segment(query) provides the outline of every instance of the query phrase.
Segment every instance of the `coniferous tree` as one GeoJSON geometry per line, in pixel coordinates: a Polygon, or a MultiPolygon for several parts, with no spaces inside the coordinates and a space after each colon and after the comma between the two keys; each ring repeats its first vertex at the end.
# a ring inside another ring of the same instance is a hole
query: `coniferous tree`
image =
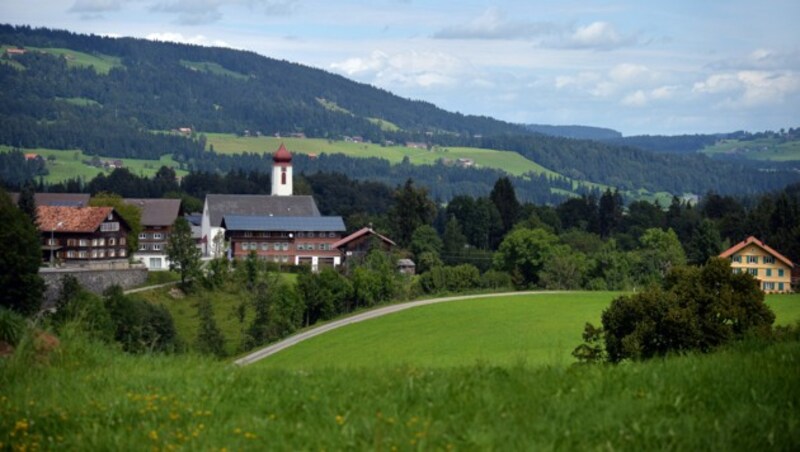
{"type": "Polygon", "coordinates": [[[203,297],[197,303],[198,318],[200,319],[199,329],[196,341],[196,345],[200,353],[211,354],[221,358],[226,355],[224,347],[224,337],[216,322],[212,304],[207,298],[203,297]]]}
{"type": "Polygon", "coordinates": [[[32,183],[26,183],[20,192],[18,203],[19,208],[29,217],[35,225],[37,218],[34,188],[32,183]]]}
{"type": "Polygon", "coordinates": [[[517,199],[515,191],[510,179],[507,177],[501,177],[496,182],[490,194],[490,198],[499,211],[503,226],[504,233],[510,231],[516,221],[519,217],[521,206],[517,199]]]}
{"type": "Polygon", "coordinates": [[[12,203],[10,198],[6,192],[0,188],[0,222],[3,226],[0,230],[0,246],[3,250],[0,254],[0,305],[9,308],[26,315],[36,314],[41,306],[44,289],[44,283],[38,272],[42,259],[40,235],[30,218],[12,203]]]}

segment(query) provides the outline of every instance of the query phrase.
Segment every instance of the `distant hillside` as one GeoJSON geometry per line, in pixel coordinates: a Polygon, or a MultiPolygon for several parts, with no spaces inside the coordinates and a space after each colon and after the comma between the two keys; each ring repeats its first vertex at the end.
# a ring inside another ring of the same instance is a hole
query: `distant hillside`
{"type": "Polygon", "coordinates": [[[713,144],[726,134],[697,134],[695,135],[677,135],[673,136],[651,135],[645,135],[610,138],[605,138],[600,140],[607,143],[627,146],[631,146],[650,151],[662,153],[693,153],[701,150],[705,147],[713,144]]]}
{"type": "MultiPolygon", "coordinates": [[[[216,171],[239,168],[253,170],[251,155],[220,155],[208,151],[205,133],[223,133],[241,136],[293,136],[370,143],[387,147],[413,142],[423,151],[438,148],[470,148],[516,152],[532,163],[558,174],[528,179],[530,198],[546,202],[553,191],[574,188],[563,178],[633,191],[681,193],[688,192],[750,193],[781,188],[800,179],[800,174],[778,169],[767,174],[738,163],[719,162],[702,155],[655,154],[632,147],[583,139],[546,136],[523,127],[490,118],[448,112],[426,102],[405,99],[383,90],[320,70],[243,51],[133,39],[81,35],[63,31],[0,25],[0,87],[0,144],[21,149],[79,150],[85,154],[117,158],[157,160],[169,154],[182,170],[216,171]]],[[[430,168],[410,167],[385,172],[387,178],[412,177],[429,186],[457,180],[460,188],[441,187],[443,199],[458,193],[485,194],[501,172],[436,166],[430,168]]],[[[363,180],[374,176],[378,165],[363,158],[340,161],[350,175],[363,180]]],[[[575,130],[599,132],[604,129],[575,126],[575,130]]],[[[19,180],[31,172],[15,171],[19,180]]],[[[21,162],[21,155],[6,160],[21,162]]],[[[379,148],[375,157],[384,158],[379,148]]]]}
{"type": "Polygon", "coordinates": [[[599,140],[605,140],[623,137],[621,133],[612,129],[596,127],[575,125],[569,125],[565,126],[559,125],[526,124],[525,128],[533,132],[539,133],[552,136],[569,138],[599,140]]]}

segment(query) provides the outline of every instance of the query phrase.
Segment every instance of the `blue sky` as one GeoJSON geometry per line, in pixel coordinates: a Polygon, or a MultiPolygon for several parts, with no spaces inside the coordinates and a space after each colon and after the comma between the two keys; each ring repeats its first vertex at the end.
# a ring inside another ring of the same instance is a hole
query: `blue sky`
{"type": "Polygon", "coordinates": [[[449,110],[525,123],[590,125],[615,128],[625,134],[673,134],[776,129],[800,126],[800,0],[726,1],[494,1],[349,0],[345,1],[289,0],[1,0],[0,20],[8,23],[63,28],[79,32],[227,46],[317,67],[392,91],[404,97],[429,101],[449,110]]]}

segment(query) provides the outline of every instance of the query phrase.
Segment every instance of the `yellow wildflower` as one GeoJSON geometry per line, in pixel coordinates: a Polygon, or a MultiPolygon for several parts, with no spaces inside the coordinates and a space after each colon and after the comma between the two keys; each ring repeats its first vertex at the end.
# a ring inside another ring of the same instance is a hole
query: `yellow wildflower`
{"type": "Polygon", "coordinates": [[[337,415],[335,418],[336,423],[339,425],[343,425],[345,422],[345,418],[341,415],[337,415]]]}
{"type": "Polygon", "coordinates": [[[151,430],[148,436],[153,440],[158,440],[158,432],[154,430],[151,430]]]}

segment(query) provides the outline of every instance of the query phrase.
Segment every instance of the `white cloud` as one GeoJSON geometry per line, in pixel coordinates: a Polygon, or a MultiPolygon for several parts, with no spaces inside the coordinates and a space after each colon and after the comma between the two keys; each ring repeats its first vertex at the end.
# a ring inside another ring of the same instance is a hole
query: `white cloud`
{"type": "Polygon", "coordinates": [[[252,11],[260,11],[269,15],[284,15],[293,12],[296,5],[296,0],[160,0],[151,6],[150,11],[176,14],[178,23],[185,25],[204,25],[219,21],[223,16],[221,8],[229,6],[245,6],[252,11]]]}
{"type": "Polygon", "coordinates": [[[564,44],[568,47],[591,49],[602,49],[606,50],[628,45],[635,44],[637,40],[634,35],[630,35],[626,36],[622,34],[610,23],[601,21],[596,21],[586,26],[578,27],[564,44]]]}
{"type": "Polygon", "coordinates": [[[434,34],[433,38],[444,39],[480,39],[493,40],[529,39],[560,32],[562,27],[550,22],[511,21],[507,19],[505,13],[497,8],[490,7],[480,16],[468,23],[446,27],[434,34]]]}
{"type": "Polygon", "coordinates": [[[800,73],[787,71],[760,71],[749,70],[727,73],[713,74],[704,81],[695,83],[693,87],[693,93],[714,95],[719,94],[727,95],[726,101],[741,106],[752,106],[772,104],[778,104],[784,102],[787,96],[800,92],[800,73]]]}
{"type": "Polygon", "coordinates": [[[415,51],[403,52],[391,55],[381,51],[373,51],[369,57],[355,57],[330,65],[331,69],[349,76],[361,78],[382,86],[415,86],[425,88],[440,86],[451,86],[458,83],[458,77],[465,66],[461,61],[454,57],[440,52],[421,52],[415,51]]]}
{"type": "Polygon", "coordinates": [[[640,107],[645,106],[648,102],[648,98],[643,90],[638,90],[629,94],[622,99],[621,103],[627,106],[640,107]]]}
{"type": "Polygon", "coordinates": [[[168,42],[172,42],[205,46],[226,47],[233,47],[225,41],[210,39],[203,35],[185,36],[181,33],[169,32],[164,32],[162,33],[152,33],[147,35],[145,39],[156,41],[168,42]]]}
{"type": "Polygon", "coordinates": [[[608,72],[611,79],[618,83],[627,83],[640,82],[644,80],[649,80],[653,74],[646,66],[627,63],[623,63],[615,66],[608,72]]]}

